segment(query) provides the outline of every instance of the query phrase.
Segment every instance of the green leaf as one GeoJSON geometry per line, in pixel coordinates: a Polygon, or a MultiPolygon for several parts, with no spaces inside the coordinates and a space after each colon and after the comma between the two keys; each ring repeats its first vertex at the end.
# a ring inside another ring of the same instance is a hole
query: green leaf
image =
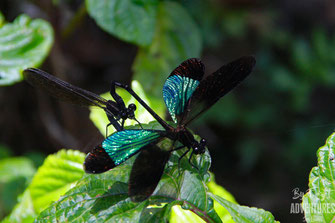
{"type": "MultiPolygon", "coordinates": [[[[192,157],[191,161],[198,169],[198,170],[191,166],[185,156],[180,162],[180,170],[178,167],[178,160],[185,150],[173,152],[165,168],[165,171],[153,195],[147,200],[140,203],[133,203],[128,196],[128,178],[135,156],[117,167],[107,172],[100,174],[85,175],[74,188],[70,190],[58,201],[54,203],[38,216],[37,222],[55,221],[80,222],[137,222],[141,221],[146,222],[163,222],[169,220],[171,208],[175,205],[180,205],[185,209],[190,210],[209,222],[221,222],[219,217],[213,209],[213,200],[208,196],[206,183],[210,180],[208,169],[210,165],[210,159],[208,151],[202,155],[192,157]]],[[[171,140],[164,140],[158,145],[163,149],[171,149],[171,140]]],[[[154,122],[144,126],[144,128],[151,128],[158,123],[154,122]]]]}
{"type": "Polygon", "coordinates": [[[123,40],[143,46],[151,43],[155,29],[157,5],[158,0],[119,0],[86,0],[86,6],[89,14],[96,22],[100,27],[109,33],[114,35],[123,40]]]}
{"type": "MultiPolygon", "coordinates": [[[[179,205],[177,206],[178,205],[174,206],[173,206],[170,217],[169,222],[173,223],[184,222],[205,222],[201,218],[192,212],[191,211],[182,209],[179,205]]],[[[207,184],[208,190],[212,193],[217,195],[225,199],[234,203],[237,203],[232,195],[222,187],[219,185],[217,185],[214,179],[214,176],[211,172],[211,179],[207,184]]],[[[227,210],[216,201],[214,199],[214,209],[217,213],[222,221],[222,222],[229,223],[235,223],[235,221],[233,221],[231,216],[227,210]]]]}
{"type": "Polygon", "coordinates": [[[5,158],[0,160],[0,183],[6,183],[14,179],[19,177],[23,177],[27,179],[27,180],[31,178],[34,174],[36,170],[35,169],[32,161],[31,160],[24,157],[12,157],[10,158],[5,158]]]}
{"type": "Polygon", "coordinates": [[[305,214],[305,218],[307,222],[330,222],[334,221],[335,188],[335,163],[334,159],[335,155],[335,133],[333,133],[327,140],[325,145],[319,148],[317,152],[318,161],[318,165],[312,168],[309,178],[309,191],[305,194],[303,198],[302,205],[305,214]]]}
{"type": "MultiPolygon", "coordinates": [[[[221,186],[217,184],[216,184],[213,173],[212,175],[211,173],[211,178],[210,183],[209,181],[207,185],[209,189],[209,192],[211,192],[211,193],[221,197],[222,198],[231,202],[237,204],[237,203],[234,197],[225,189],[221,186]]],[[[222,206],[215,200],[214,201],[214,209],[218,214],[222,221],[226,223],[234,223],[233,219],[232,218],[227,209],[226,209],[222,206]]]]}
{"type": "MultiPolygon", "coordinates": [[[[119,88],[115,91],[122,97],[127,107],[130,103],[134,103],[136,106],[135,117],[143,123],[148,123],[151,121],[155,120],[146,110],[146,109],[141,106],[126,90],[119,88]]],[[[143,89],[141,85],[138,81],[132,81],[131,88],[138,94],[141,99],[147,103],[150,107],[155,108],[155,112],[160,116],[163,117],[165,113],[165,107],[164,102],[160,100],[158,102],[151,97],[148,98],[143,89]]],[[[101,109],[93,107],[90,108],[91,112],[90,114],[90,118],[103,135],[104,137],[106,134],[106,127],[109,122],[105,112],[101,109]]],[[[127,119],[125,122],[125,126],[134,125],[138,123],[135,120],[127,119]]],[[[100,95],[104,98],[108,100],[113,100],[109,92],[100,95]]],[[[108,129],[108,134],[112,134],[115,130],[112,125],[108,129]]]]}
{"type": "Polygon", "coordinates": [[[26,15],[20,15],[11,23],[7,23],[0,28],[0,85],[9,85],[22,80],[21,72],[26,68],[39,66],[48,54],[53,41],[53,30],[49,23],[41,19],[36,19],[32,20],[26,15]]]}
{"type": "Polygon", "coordinates": [[[25,157],[13,157],[11,158],[5,158],[0,160],[0,216],[1,218],[6,215],[10,212],[17,202],[18,195],[22,194],[25,189],[33,176],[36,170],[31,160],[25,157]]]}
{"type": "Polygon", "coordinates": [[[225,208],[226,208],[231,215],[233,219],[235,222],[244,223],[259,223],[268,222],[266,223],[276,222],[272,214],[269,212],[262,209],[252,208],[246,206],[242,206],[229,201],[219,196],[209,193],[210,196],[225,208]]]}
{"type": "Polygon", "coordinates": [[[9,222],[20,222],[22,221],[31,222],[30,220],[34,218],[53,201],[59,200],[59,197],[75,185],[76,181],[82,177],[84,173],[82,166],[84,160],[85,154],[78,151],[68,150],[62,150],[57,153],[47,157],[43,164],[38,170],[31,183],[25,191],[19,204],[17,204],[11,214],[5,219],[9,222]]]}
{"type": "Polygon", "coordinates": [[[173,69],[186,59],[193,57],[199,57],[201,52],[201,36],[197,26],[184,8],[175,2],[164,1],[159,3],[156,30],[153,41],[149,47],[144,47],[140,48],[133,64],[134,78],[144,85],[145,92],[158,98],[161,98],[162,92],[162,87],[164,82],[173,69]]]}

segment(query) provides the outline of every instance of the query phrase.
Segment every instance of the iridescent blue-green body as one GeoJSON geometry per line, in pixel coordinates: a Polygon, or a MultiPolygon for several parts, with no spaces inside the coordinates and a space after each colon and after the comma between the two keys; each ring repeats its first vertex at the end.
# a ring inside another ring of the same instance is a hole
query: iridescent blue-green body
{"type": "Polygon", "coordinates": [[[128,159],[132,156],[136,154],[141,148],[149,144],[158,140],[161,136],[160,131],[147,130],[137,129],[132,130],[127,130],[116,132],[103,141],[102,147],[114,162],[116,166],[120,164],[128,159]]]}
{"type": "Polygon", "coordinates": [[[163,88],[163,97],[169,112],[174,122],[178,122],[176,116],[182,114],[190,98],[195,90],[198,86],[200,82],[191,78],[185,76],[175,75],[171,75],[166,81],[163,88]]]}

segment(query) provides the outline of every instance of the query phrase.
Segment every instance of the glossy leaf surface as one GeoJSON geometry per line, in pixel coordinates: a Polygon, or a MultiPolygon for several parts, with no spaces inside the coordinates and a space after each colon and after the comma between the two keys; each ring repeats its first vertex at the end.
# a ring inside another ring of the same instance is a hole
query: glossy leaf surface
{"type": "Polygon", "coordinates": [[[334,221],[335,195],[335,133],[333,133],[327,140],[325,145],[319,148],[317,152],[318,161],[318,165],[311,170],[309,177],[309,191],[304,195],[302,204],[305,214],[305,218],[307,222],[330,222],[334,221]]]}
{"type": "Polygon", "coordinates": [[[41,167],[37,171],[31,183],[22,196],[19,203],[14,208],[12,212],[5,220],[5,222],[30,222],[44,209],[53,201],[57,200],[63,194],[72,187],[77,180],[81,178],[84,173],[82,166],[85,155],[77,151],[69,150],[60,150],[57,154],[49,155],[46,159],[41,167]]]}
{"type": "Polygon", "coordinates": [[[153,0],[145,1],[141,0],[137,1],[131,0],[86,0],[86,5],[88,12],[100,27],[109,33],[112,34],[125,41],[141,45],[147,45],[151,43],[155,29],[157,4],[157,0],[153,0]]]}
{"type": "Polygon", "coordinates": [[[8,23],[1,26],[1,17],[0,21],[0,85],[9,85],[22,80],[21,72],[26,68],[39,66],[48,54],[53,42],[53,30],[49,23],[41,19],[32,19],[25,15],[19,15],[12,23],[8,23]]]}

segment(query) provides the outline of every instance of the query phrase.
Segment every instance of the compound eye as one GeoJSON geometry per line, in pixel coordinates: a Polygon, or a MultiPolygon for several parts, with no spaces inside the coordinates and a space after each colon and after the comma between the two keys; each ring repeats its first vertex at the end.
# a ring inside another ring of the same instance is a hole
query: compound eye
{"type": "Polygon", "coordinates": [[[132,104],[129,105],[128,108],[134,111],[136,110],[136,105],[132,103],[132,104]]]}

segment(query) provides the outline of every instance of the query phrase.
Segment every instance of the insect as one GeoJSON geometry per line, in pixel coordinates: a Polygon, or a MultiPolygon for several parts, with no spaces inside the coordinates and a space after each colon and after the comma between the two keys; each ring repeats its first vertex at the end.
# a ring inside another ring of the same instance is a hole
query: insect
{"type": "Polygon", "coordinates": [[[104,110],[107,116],[110,123],[106,127],[106,134],[108,126],[113,125],[116,130],[119,131],[123,130],[124,123],[126,119],[133,119],[137,121],[135,117],[134,112],[136,108],[135,104],[129,104],[128,108],[126,107],[124,102],[122,98],[117,94],[115,90],[115,85],[113,81],[111,85],[110,93],[115,101],[105,99],[96,94],[72,85],[49,74],[39,69],[33,68],[29,68],[23,71],[23,73],[26,81],[33,86],[43,90],[52,96],[61,100],[74,104],[84,106],[95,106],[99,107],[104,110]],[[122,120],[121,124],[117,121],[122,120]]]}
{"type": "Polygon", "coordinates": [[[217,71],[203,79],[204,73],[204,64],[198,59],[189,59],[180,64],[170,75],[167,79],[163,87],[163,98],[170,114],[177,127],[173,127],[168,124],[151,109],[129,86],[116,83],[116,85],[125,89],[160,123],[164,130],[139,129],[130,129],[116,132],[107,138],[91,152],[86,157],[84,165],[86,173],[99,173],[104,172],[117,166],[139,152],[141,152],[134,162],[129,179],[129,195],[133,201],[139,202],[148,198],[154,191],[163,173],[165,165],[169,158],[172,151],[187,148],[185,152],[180,156],[179,161],[192,149],[189,159],[189,163],[193,155],[202,154],[205,152],[206,140],[202,139],[198,142],[193,135],[186,127],[189,123],[217,102],[223,96],[235,87],[250,74],[256,62],[254,57],[250,56],[246,56],[238,59],[223,66],[217,71]],[[157,143],[166,138],[172,140],[172,148],[168,151],[164,151],[157,146],[157,143]],[[175,142],[179,141],[181,146],[174,148],[175,142]]]}

